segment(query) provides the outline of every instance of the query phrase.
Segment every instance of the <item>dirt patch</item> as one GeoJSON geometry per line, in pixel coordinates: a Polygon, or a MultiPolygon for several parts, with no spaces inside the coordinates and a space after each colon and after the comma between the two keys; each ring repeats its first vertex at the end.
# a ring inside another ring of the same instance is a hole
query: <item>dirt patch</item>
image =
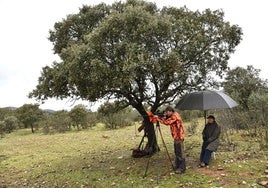
{"type": "Polygon", "coordinates": [[[195,170],[201,174],[207,175],[213,177],[222,177],[226,176],[225,172],[223,170],[217,171],[219,170],[214,170],[207,168],[196,168],[195,170]]]}
{"type": "Polygon", "coordinates": [[[188,156],[187,159],[187,165],[192,169],[196,171],[201,174],[207,175],[212,177],[225,176],[226,174],[222,168],[218,170],[212,169],[208,167],[200,168],[199,165],[199,161],[198,161],[192,157],[188,156]]]}
{"type": "Polygon", "coordinates": [[[227,179],[225,178],[228,176],[225,172],[224,170],[215,170],[208,168],[196,168],[195,170],[199,173],[203,175],[205,175],[210,177],[214,180],[212,181],[218,182],[219,185],[222,186],[230,185],[227,179]]]}
{"type": "Polygon", "coordinates": [[[213,182],[217,182],[218,184],[218,185],[222,186],[229,185],[228,180],[225,178],[228,177],[228,176],[224,170],[220,167],[217,169],[213,169],[209,167],[200,168],[199,165],[199,161],[193,158],[188,156],[187,161],[188,166],[193,170],[197,172],[197,173],[202,175],[211,177],[211,183],[213,182]]]}

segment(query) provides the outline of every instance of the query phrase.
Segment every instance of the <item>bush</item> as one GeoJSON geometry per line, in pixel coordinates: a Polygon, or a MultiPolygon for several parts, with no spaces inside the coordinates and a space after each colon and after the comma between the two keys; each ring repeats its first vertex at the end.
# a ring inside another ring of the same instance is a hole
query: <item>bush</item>
{"type": "Polygon", "coordinates": [[[115,113],[108,113],[104,114],[100,113],[98,114],[98,118],[104,123],[106,128],[111,129],[115,129],[118,127],[123,127],[130,126],[134,123],[134,119],[138,116],[137,115],[127,109],[125,109],[115,113]]]}
{"type": "Polygon", "coordinates": [[[70,124],[71,120],[69,116],[67,115],[65,111],[63,111],[56,114],[52,117],[52,129],[56,131],[56,132],[63,133],[70,130],[70,124]]]}
{"type": "Polygon", "coordinates": [[[51,127],[47,124],[45,123],[42,127],[43,133],[46,134],[51,134],[52,132],[51,127]]]}
{"type": "Polygon", "coordinates": [[[123,113],[121,112],[119,113],[109,114],[105,116],[102,117],[102,120],[105,125],[106,128],[111,129],[116,129],[118,127],[124,127],[132,125],[133,122],[123,113]]]}
{"type": "Polygon", "coordinates": [[[68,113],[68,117],[69,116],[73,126],[78,128],[77,129],[79,130],[81,128],[78,126],[81,126],[83,130],[84,129],[88,128],[87,121],[87,117],[88,111],[84,105],[80,104],[81,105],[77,105],[68,113]]]}
{"type": "Polygon", "coordinates": [[[187,132],[190,134],[196,134],[197,132],[198,123],[198,119],[196,118],[195,118],[190,121],[190,125],[186,127],[187,132]]]}
{"type": "Polygon", "coordinates": [[[45,134],[52,134],[57,132],[59,133],[63,133],[70,130],[71,128],[71,121],[67,111],[61,110],[63,111],[58,111],[52,114],[47,116],[44,120],[39,123],[40,126],[42,127],[44,135],[45,134]]]}
{"type": "Polygon", "coordinates": [[[179,111],[180,114],[183,120],[183,121],[188,122],[189,122],[194,118],[203,117],[204,115],[205,114],[201,111],[193,110],[194,111],[185,110],[183,111],[179,111]]]}
{"type": "Polygon", "coordinates": [[[132,125],[137,117],[137,113],[136,111],[129,107],[128,108],[124,108],[121,106],[122,104],[116,102],[112,103],[107,102],[100,106],[98,110],[98,118],[104,123],[106,128],[113,129],[114,129],[118,127],[123,127],[132,125]]]}
{"type": "Polygon", "coordinates": [[[98,122],[99,120],[98,121],[98,116],[96,112],[88,112],[86,119],[87,123],[87,127],[86,128],[95,126],[98,122]]]}
{"type": "Polygon", "coordinates": [[[3,138],[5,133],[4,129],[5,125],[4,121],[0,121],[0,138],[3,138]]]}
{"type": "Polygon", "coordinates": [[[8,116],[6,117],[5,117],[3,121],[0,121],[0,137],[3,137],[5,133],[10,133],[15,130],[18,126],[19,122],[17,118],[14,116],[8,116]]]}
{"type": "Polygon", "coordinates": [[[264,131],[261,133],[260,139],[261,137],[260,144],[260,149],[263,150],[268,150],[268,130],[264,131]]]}
{"type": "Polygon", "coordinates": [[[4,119],[5,127],[5,132],[10,133],[15,130],[18,126],[19,122],[17,118],[14,116],[8,116],[4,119]]]}

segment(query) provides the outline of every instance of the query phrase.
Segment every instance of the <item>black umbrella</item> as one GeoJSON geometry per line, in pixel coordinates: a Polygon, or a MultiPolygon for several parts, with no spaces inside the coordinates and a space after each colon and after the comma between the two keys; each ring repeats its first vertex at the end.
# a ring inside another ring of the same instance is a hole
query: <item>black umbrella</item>
{"type": "Polygon", "coordinates": [[[232,108],[236,106],[238,106],[237,102],[235,101],[230,97],[224,93],[220,91],[215,91],[205,90],[207,91],[202,91],[191,93],[182,98],[176,106],[177,109],[182,110],[204,110],[204,117],[206,120],[206,114],[207,110],[218,109],[228,108],[232,108]]]}

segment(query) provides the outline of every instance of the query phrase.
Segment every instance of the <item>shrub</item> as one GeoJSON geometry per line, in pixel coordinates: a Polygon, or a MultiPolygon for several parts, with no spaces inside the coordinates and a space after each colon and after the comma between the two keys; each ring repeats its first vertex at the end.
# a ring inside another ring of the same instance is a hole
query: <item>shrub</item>
{"type": "Polygon", "coordinates": [[[86,128],[95,126],[98,122],[98,120],[99,122],[98,117],[96,112],[88,112],[86,119],[87,123],[87,127],[86,128]]]}
{"type": "Polygon", "coordinates": [[[196,134],[197,132],[198,124],[198,120],[199,119],[195,118],[190,121],[190,125],[186,127],[187,132],[190,134],[196,134]]]}
{"type": "Polygon", "coordinates": [[[5,130],[4,131],[8,133],[10,133],[17,128],[19,123],[18,119],[14,116],[7,116],[4,120],[5,127],[4,128],[5,130]]]}
{"type": "Polygon", "coordinates": [[[180,114],[183,120],[183,121],[188,122],[189,122],[194,118],[201,117],[205,116],[204,115],[202,111],[192,110],[194,111],[185,110],[183,111],[179,111],[180,114]]]}
{"type": "Polygon", "coordinates": [[[118,127],[123,127],[132,125],[133,122],[123,113],[121,112],[119,113],[109,114],[102,117],[102,120],[105,125],[106,128],[110,129],[114,129],[118,127]]]}
{"type": "Polygon", "coordinates": [[[0,138],[3,138],[5,133],[4,129],[5,125],[4,121],[0,121],[0,138]]]}

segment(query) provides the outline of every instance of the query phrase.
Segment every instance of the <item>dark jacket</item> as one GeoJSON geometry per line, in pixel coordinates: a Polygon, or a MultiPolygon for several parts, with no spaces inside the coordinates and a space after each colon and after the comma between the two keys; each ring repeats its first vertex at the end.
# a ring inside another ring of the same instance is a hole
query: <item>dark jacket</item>
{"type": "Polygon", "coordinates": [[[215,122],[216,123],[209,124],[209,123],[205,125],[205,127],[202,133],[203,137],[203,147],[204,145],[206,150],[207,149],[211,151],[216,151],[218,147],[219,143],[219,138],[221,130],[220,126],[215,122]]]}

